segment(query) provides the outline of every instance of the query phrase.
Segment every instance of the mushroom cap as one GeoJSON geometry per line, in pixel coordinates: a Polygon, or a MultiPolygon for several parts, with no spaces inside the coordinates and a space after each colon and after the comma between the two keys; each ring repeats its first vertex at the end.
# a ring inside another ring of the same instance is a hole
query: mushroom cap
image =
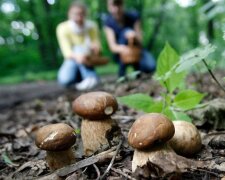
{"type": "Polygon", "coordinates": [[[117,110],[118,106],[117,102],[115,97],[108,93],[99,91],[100,92],[92,92],[84,94],[75,99],[73,103],[73,111],[79,115],[80,116],[86,119],[92,120],[99,119],[97,120],[104,119],[110,116],[111,115],[117,110]]]}
{"type": "Polygon", "coordinates": [[[76,141],[76,136],[73,128],[66,124],[62,123],[58,123],[56,124],[52,124],[44,126],[38,130],[36,134],[36,138],[35,142],[38,148],[49,151],[61,151],[66,150],[72,146],[76,141]]]}
{"type": "Polygon", "coordinates": [[[134,148],[141,150],[143,150],[151,147],[155,144],[158,143],[162,143],[167,141],[173,137],[175,130],[172,121],[162,114],[156,113],[150,113],[142,116],[135,121],[132,126],[128,134],[128,141],[130,145],[134,148]]]}
{"type": "Polygon", "coordinates": [[[170,146],[173,148],[176,153],[185,156],[190,156],[196,153],[200,150],[202,145],[201,141],[201,137],[198,130],[192,123],[179,120],[180,121],[173,121],[173,123],[175,127],[175,133],[173,137],[169,142],[170,146]]]}

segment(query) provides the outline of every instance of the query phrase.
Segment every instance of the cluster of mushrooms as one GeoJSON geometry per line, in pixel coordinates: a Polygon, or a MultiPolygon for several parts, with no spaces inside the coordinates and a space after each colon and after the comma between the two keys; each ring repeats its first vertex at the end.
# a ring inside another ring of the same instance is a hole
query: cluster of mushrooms
{"type": "MultiPolygon", "coordinates": [[[[167,152],[173,152],[186,157],[191,156],[198,152],[201,148],[201,137],[196,127],[191,123],[183,121],[172,121],[165,116],[159,113],[150,113],[141,116],[134,122],[128,134],[128,144],[134,148],[134,152],[132,164],[132,172],[136,171],[137,167],[142,167],[148,163],[159,152],[163,154],[163,156],[167,156],[167,152]]],[[[118,105],[115,97],[108,93],[104,92],[91,92],[82,95],[73,101],[73,111],[82,118],[81,129],[81,136],[83,145],[84,155],[89,156],[108,149],[119,144],[122,137],[121,130],[115,120],[110,117],[114,114],[118,107],[118,105]]],[[[47,125],[38,130],[36,134],[36,144],[39,148],[47,151],[46,160],[50,169],[55,170],[75,162],[75,156],[72,148],[76,141],[76,135],[74,129],[68,125],[63,123],[59,123],[55,124],[47,125]]]]}

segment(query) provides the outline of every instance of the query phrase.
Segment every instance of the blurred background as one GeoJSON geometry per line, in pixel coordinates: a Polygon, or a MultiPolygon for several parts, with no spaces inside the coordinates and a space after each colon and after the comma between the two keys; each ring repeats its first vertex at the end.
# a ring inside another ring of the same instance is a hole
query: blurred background
{"type": "MultiPolygon", "coordinates": [[[[72,0],[0,0],[0,84],[7,84],[43,80],[55,80],[57,71],[63,59],[57,41],[55,31],[57,24],[67,19],[67,9],[72,0]]],[[[197,47],[202,46],[208,43],[212,43],[217,46],[217,50],[214,54],[213,59],[217,60],[217,66],[225,68],[224,64],[225,53],[223,35],[225,28],[225,0],[156,0],[126,0],[126,9],[139,11],[141,15],[144,40],[144,46],[157,58],[167,40],[180,54],[197,47]]],[[[104,55],[111,56],[108,48],[102,28],[102,20],[106,12],[106,0],[85,0],[89,10],[88,15],[90,19],[95,20],[98,24],[100,29],[100,33],[104,55]]],[[[97,68],[97,72],[102,75],[116,73],[116,65],[111,63],[104,67],[97,68]]]]}

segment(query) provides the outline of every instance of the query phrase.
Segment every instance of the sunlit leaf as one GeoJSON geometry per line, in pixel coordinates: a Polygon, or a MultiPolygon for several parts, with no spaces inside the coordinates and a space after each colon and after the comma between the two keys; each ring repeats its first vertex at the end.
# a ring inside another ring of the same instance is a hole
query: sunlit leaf
{"type": "Polygon", "coordinates": [[[179,61],[179,56],[173,48],[167,43],[166,44],[164,48],[160,54],[157,63],[158,63],[157,65],[156,76],[159,78],[161,85],[165,87],[170,92],[171,92],[180,86],[181,82],[184,81],[185,73],[183,72],[178,72],[180,73],[175,72],[174,68],[175,66],[179,61]]]}
{"type": "Polygon", "coordinates": [[[189,69],[194,65],[200,62],[202,62],[202,60],[207,58],[211,53],[215,51],[216,47],[210,44],[208,44],[208,45],[202,48],[198,48],[190,51],[182,56],[177,67],[176,68],[176,72],[178,73],[189,69]]]}
{"type": "Polygon", "coordinates": [[[130,107],[135,109],[144,111],[145,112],[150,112],[150,108],[153,103],[154,103],[152,99],[149,95],[145,94],[137,93],[139,94],[134,94],[126,96],[121,97],[117,97],[119,103],[124,104],[130,107]]]}
{"type": "Polygon", "coordinates": [[[149,112],[154,112],[158,113],[162,112],[163,106],[163,102],[154,102],[149,108],[149,112]]]}
{"type": "Polygon", "coordinates": [[[186,121],[188,122],[192,122],[192,120],[186,113],[182,112],[179,112],[171,109],[173,108],[169,107],[162,113],[165,115],[171,120],[173,121],[178,120],[186,121]]]}
{"type": "Polygon", "coordinates": [[[196,91],[192,90],[184,90],[180,92],[175,96],[173,104],[174,106],[183,110],[188,110],[192,109],[198,105],[203,98],[204,96],[204,94],[202,94],[196,91]]]}

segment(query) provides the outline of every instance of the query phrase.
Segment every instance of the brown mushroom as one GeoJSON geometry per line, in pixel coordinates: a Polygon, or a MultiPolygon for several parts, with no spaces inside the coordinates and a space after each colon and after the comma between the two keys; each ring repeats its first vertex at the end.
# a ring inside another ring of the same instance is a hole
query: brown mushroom
{"type": "Polygon", "coordinates": [[[117,102],[115,97],[108,93],[99,91],[100,92],[92,92],[84,94],[75,99],[73,103],[73,108],[74,112],[83,118],[81,126],[81,136],[83,144],[84,154],[88,156],[93,154],[97,152],[108,148],[114,145],[118,144],[121,133],[120,129],[117,124],[115,120],[111,119],[111,115],[117,110],[118,106],[117,102]]]}
{"type": "Polygon", "coordinates": [[[75,156],[73,151],[71,147],[75,144],[76,140],[76,136],[73,127],[72,129],[69,125],[62,123],[58,123],[56,124],[52,124],[44,126],[38,130],[36,134],[36,138],[35,142],[37,146],[38,147],[43,150],[46,150],[47,152],[46,160],[50,169],[55,170],[63,167],[67,165],[72,164],[75,160],[75,156]]]}
{"type": "Polygon", "coordinates": [[[128,141],[131,146],[135,149],[132,164],[132,169],[133,173],[135,171],[137,167],[141,167],[147,164],[148,161],[150,161],[155,158],[155,155],[160,153],[162,155],[166,154],[167,152],[171,152],[172,150],[167,144],[166,142],[172,138],[175,132],[173,123],[165,116],[161,114],[157,113],[150,113],[142,116],[135,121],[130,130],[128,134],[128,141]]]}
{"type": "Polygon", "coordinates": [[[191,123],[183,121],[173,121],[173,123],[175,127],[175,133],[173,137],[169,142],[170,145],[177,154],[184,156],[191,156],[200,151],[202,145],[201,142],[201,138],[198,129],[191,123]]]}

